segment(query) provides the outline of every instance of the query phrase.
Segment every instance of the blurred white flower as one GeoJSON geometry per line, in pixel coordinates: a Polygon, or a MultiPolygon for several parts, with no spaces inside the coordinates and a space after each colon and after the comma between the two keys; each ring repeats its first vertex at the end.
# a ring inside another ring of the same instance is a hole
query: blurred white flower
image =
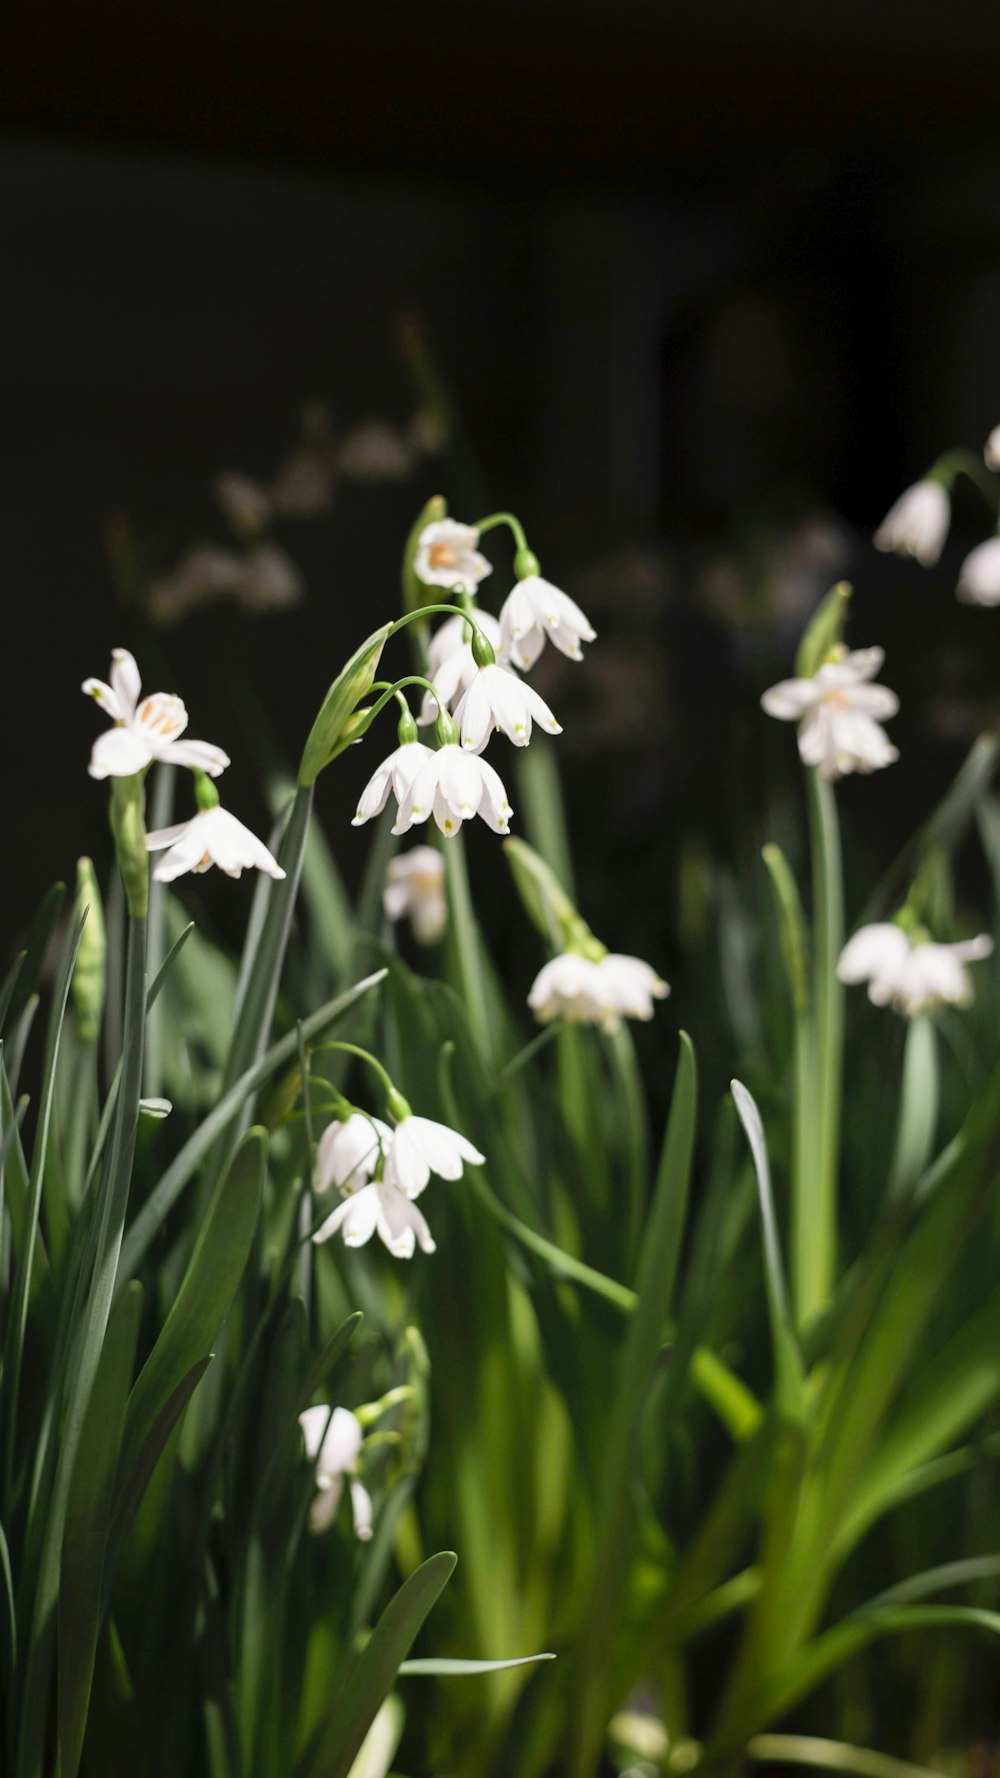
{"type": "Polygon", "coordinates": [[[646,1020],[653,1016],[654,1000],[666,997],[670,988],[648,964],[640,959],[622,954],[608,953],[598,962],[575,953],[563,953],[550,960],[538,974],[528,995],[528,1003],[541,1023],[547,1023],[560,1017],[572,1022],[597,1023],[610,1030],[615,1029],[623,1016],[646,1020]]]}
{"type": "Polygon", "coordinates": [[[114,649],[109,684],[89,677],[81,688],[111,717],[115,726],[99,736],[93,745],[89,767],[90,775],[100,780],[111,776],[133,776],[157,759],[201,770],[211,777],[219,775],[229,763],[229,757],[219,748],[201,741],[181,739],[189,718],[182,700],[171,694],[155,693],[140,700],[141,682],[136,662],[128,650],[114,649]]]}
{"type": "Polygon", "coordinates": [[[187,553],[172,572],[155,580],[147,589],[146,600],[150,615],[159,623],[169,624],[177,621],[187,613],[220,598],[234,598],[244,609],[255,613],[290,608],[302,598],[303,584],[298,569],[284,550],[271,543],[257,542],[244,554],[218,546],[201,544],[187,553]]]}
{"type": "Polygon", "coordinates": [[[984,459],[988,467],[995,471],[1000,470],[1000,425],[991,431],[984,448],[984,459]]]}
{"type": "Polygon", "coordinates": [[[484,1165],[484,1156],[460,1133],[439,1122],[410,1114],[400,1120],[392,1132],[386,1156],[384,1177],[387,1184],[397,1187],[410,1199],[417,1197],[426,1187],[432,1173],[451,1182],[462,1177],[463,1164],[484,1165]]]}
{"type": "Polygon", "coordinates": [[[582,660],[581,642],[592,642],[597,635],[580,607],[562,591],[540,576],[532,575],[518,581],[506,599],[500,613],[500,626],[504,650],[519,668],[527,671],[539,657],[547,639],[564,654],[576,661],[582,660]]]}
{"type": "Polygon", "coordinates": [[[340,472],[346,479],[367,482],[393,481],[405,478],[413,472],[416,457],[406,437],[387,422],[379,419],[370,419],[354,427],[343,439],[339,447],[338,458],[340,472]]]}
{"type": "Polygon", "coordinates": [[[994,606],[1000,604],[1000,536],[994,536],[974,548],[965,558],[961,566],[956,592],[959,599],[966,603],[984,606],[994,606]]]}
{"type": "Polygon", "coordinates": [[[230,877],[239,878],[244,868],[256,868],[276,879],[284,878],[285,873],[262,842],[236,818],[219,806],[200,811],[190,820],[146,834],[147,851],[164,851],[164,856],[155,866],[153,873],[155,880],[169,882],[188,872],[201,873],[215,865],[230,877]]]}
{"type": "Polygon", "coordinates": [[[880,647],[846,653],[840,660],[825,663],[812,678],[786,680],[769,689],[760,700],[765,712],[778,719],[799,721],[798,742],[802,762],[817,767],[823,778],[834,778],[855,771],[868,772],[888,765],[898,758],[898,753],[877,720],[892,717],[899,709],[897,696],[888,688],[870,683],[883,664],[884,654],[880,647]]]}
{"type": "Polygon", "coordinates": [[[302,578],[297,567],[285,551],[273,544],[258,543],[246,554],[237,584],[233,590],[238,601],[245,610],[256,612],[288,609],[300,601],[304,590],[302,578]]]}
{"type": "Polygon", "coordinates": [[[414,573],[426,585],[452,587],[459,583],[471,589],[492,572],[492,564],[476,549],[479,539],[478,529],[447,518],[431,524],[422,531],[414,561],[414,573]]]}
{"type": "Polygon", "coordinates": [[[494,729],[501,729],[516,746],[526,746],[530,742],[533,720],[553,735],[563,732],[550,708],[533,688],[520,679],[509,667],[497,663],[480,668],[455,710],[455,719],[460,729],[463,748],[477,753],[484,747],[494,729]]]}
{"type": "Polygon", "coordinates": [[[314,1190],[321,1195],[335,1185],[342,1193],[353,1194],[370,1179],[391,1135],[391,1130],[382,1120],[355,1110],[343,1121],[336,1119],[330,1123],[322,1135],[317,1146],[314,1190]]]}
{"type": "Polygon", "coordinates": [[[320,1405],[308,1409],[299,1415],[307,1457],[316,1467],[317,1495],[310,1512],[310,1529],[317,1534],[327,1530],[335,1519],[342,1495],[345,1475],[349,1478],[355,1533],[362,1542],[371,1539],[373,1512],[371,1498],[355,1473],[363,1442],[363,1430],[356,1416],[348,1410],[320,1405]]]}
{"type": "Polygon", "coordinates": [[[938,560],[946,537],[950,520],[950,502],[947,490],[937,482],[923,479],[906,490],[893,505],[875,534],[874,543],[878,549],[914,557],[924,566],[930,566],[938,560]]]}
{"type": "Polygon", "coordinates": [[[988,934],[949,945],[917,940],[894,923],[877,923],[861,927],[842,950],[837,972],[841,981],[851,984],[867,981],[869,1000],[878,1005],[890,1004],[909,1017],[927,1008],[945,1003],[966,1006],[974,997],[973,982],[965,964],[990,956],[994,944],[988,934]]]}
{"type": "Polygon", "coordinates": [[[388,879],[382,898],[386,916],[395,923],[408,914],[416,939],[423,944],[432,944],[442,937],[447,921],[447,907],[444,889],[444,861],[440,852],[429,846],[417,846],[390,859],[387,875],[388,879]]]}
{"type": "Polygon", "coordinates": [[[432,814],[441,832],[449,837],[458,832],[463,822],[479,814],[496,833],[507,834],[512,811],[504,785],[497,772],[481,757],[468,753],[456,742],[443,745],[429,755],[416,774],[400,802],[393,834],[402,836],[415,823],[424,823],[432,814]]]}
{"type": "MultiPolygon", "coordinates": [[[[452,709],[473,682],[479,670],[474,658],[471,643],[465,640],[466,620],[456,615],[446,619],[433,635],[428,646],[427,676],[437,687],[441,708],[452,709]]],[[[492,614],[476,609],[476,622],[498,655],[502,656],[501,626],[492,614]]],[[[418,721],[424,727],[434,721],[438,713],[438,701],[429,691],[424,694],[418,721]]]]}
{"type": "Polygon", "coordinates": [[[218,475],[214,484],[214,493],[225,516],[234,530],[241,536],[253,536],[263,528],[271,514],[271,499],[267,490],[247,476],[232,471],[218,475]]]}
{"type": "Polygon", "coordinates": [[[352,825],[361,825],[381,813],[387,801],[390,787],[400,805],[411,784],[424,765],[435,758],[434,751],[416,740],[403,743],[380,764],[362,792],[352,825]]]}
{"type": "Polygon", "coordinates": [[[434,1253],[435,1245],[425,1218],[398,1185],[384,1179],[367,1184],[347,1197],[325,1221],[312,1237],[315,1244],[324,1243],[340,1229],[346,1246],[363,1246],[376,1232],[393,1256],[399,1258],[412,1258],[417,1242],[425,1253],[434,1253]]]}

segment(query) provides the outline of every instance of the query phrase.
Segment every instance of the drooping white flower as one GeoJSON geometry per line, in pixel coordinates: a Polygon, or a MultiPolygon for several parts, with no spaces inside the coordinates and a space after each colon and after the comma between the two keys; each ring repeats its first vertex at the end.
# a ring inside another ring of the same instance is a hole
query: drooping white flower
{"type": "Polygon", "coordinates": [[[128,650],[114,649],[109,683],[88,677],[81,689],[109,715],[115,725],[97,738],[93,746],[89,767],[90,775],[100,780],[111,776],[132,776],[157,759],[200,770],[215,778],[231,763],[223,750],[208,743],[181,738],[189,720],[182,699],[171,694],[155,693],[140,700],[141,682],[136,662],[128,650]]]}
{"type": "Polygon", "coordinates": [[[373,1511],[370,1495],[355,1473],[363,1442],[363,1430],[356,1416],[344,1408],[318,1405],[305,1410],[299,1417],[307,1458],[316,1465],[317,1495],[310,1512],[310,1529],[317,1534],[327,1530],[336,1518],[343,1490],[344,1477],[349,1477],[355,1534],[362,1542],[371,1539],[373,1511]]]}
{"type": "Polygon", "coordinates": [[[597,635],[580,607],[562,591],[539,575],[530,575],[517,582],[505,601],[500,614],[500,624],[503,647],[515,665],[524,670],[530,669],[539,657],[547,639],[566,656],[577,661],[582,659],[581,643],[593,641],[597,635]]]}
{"type": "Polygon", "coordinates": [[[361,825],[381,813],[385,806],[391,789],[398,803],[402,802],[409,788],[422,768],[435,757],[433,750],[417,740],[403,743],[380,764],[362,792],[352,825],[361,825]]]}
{"type": "Polygon", "coordinates": [[[312,1240],[319,1245],[341,1230],[345,1245],[352,1247],[364,1245],[376,1232],[394,1258],[412,1258],[417,1242],[425,1253],[434,1253],[435,1245],[425,1218],[397,1184],[383,1178],[365,1185],[345,1198],[313,1235],[312,1240]]]}
{"type": "Polygon", "coordinates": [[[893,923],[876,923],[860,928],[844,947],[838,965],[838,977],[847,984],[867,981],[869,999],[876,1005],[891,1005],[910,1017],[927,1007],[942,1004],[968,1005],[974,997],[973,983],[966,964],[990,956],[994,941],[987,935],[947,945],[914,938],[893,923]]]}
{"type": "Polygon", "coordinates": [[[450,587],[460,584],[472,588],[492,572],[492,564],[478,551],[479,533],[477,528],[447,518],[428,525],[421,534],[414,560],[414,571],[418,579],[427,585],[450,587]]]}
{"type": "Polygon", "coordinates": [[[647,1020],[653,1016],[655,1000],[664,998],[669,992],[668,984],[645,961],[628,955],[609,953],[598,961],[568,951],[551,959],[538,974],[529,993],[528,1003],[541,1023],[548,1023],[559,1017],[572,1022],[595,1023],[613,1031],[623,1017],[647,1020]]]}
{"type": "Polygon", "coordinates": [[[447,907],[444,889],[444,861],[440,852],[429,846],[418,846],[389,860],[388,879],[382,898],[386,916],[395,923],[408,914],[416,938],[422,944],[432,944],[442,936],[447,922],[447,907]]]}
{"type": "Polygon", "coordinates": [[[896,761],[898,753],[879,723],[898,711],[898,698],[889,688],[870,683],[881,666],[885,655],[880,647],[846,653],[841,660],[825,663],[812,678],[786,680],[768,690],[760,700],[766,713],[780,719],[799,721],[798,744],[802,761],[819,769],[820,777],[835,778],[855,771],[870,772],[896,761]]]}
{"type": "Polygon", "coordinates": [[[169,882],[188,872],[202,873],[214,865],[231,877],[239,878],[244,868],[256,868],[278,880],[286,875],[263,843],[245,826],[220,806],[200,811],[190,820],[148,833],[146,837],[147,851],[165,851],[152,874],[157,881],[169,882]]]}
{"type": "Polygon", "coordinates": [[[914,557],[924,566],[930,566],[939,559],[950,523],[950,500],[947,490],[936,481],[923,479],[906,490],[892,506],[873,537],[877,549],[914,557]]]}
{"type": "MultiPolygon", "coordinates": [[[[455,615],[446,619],[433,635],[428,646],[428,676],[437,689],[438,699],[429,690],[424,693],[418,723],[424,727],[436,719],[439,707],[452,710],[472,683],[479,669],[474,659],[471,642],[465,640],[467,625],[463,617],[455,615]]],[[[491,613],[476,610],[476,622],[498,655],[502,655],[501,627],[491,613]]]]}
{"type": "Polygon", "coordinates": [[[393,834],[402,836],[415,823],[424,823],[432,814],[441,832],[449,837],[458,832],[463,822],[479,814],[496,833],[507,834],[512,811],[502,780],[485,759],[467,752],[456,742],[448,742],[430,754],[414,777],[400,803],[393,834]]]}
{"type": "Polygon", "coordinates": [[[956,591],[959,599],[966,603],[984,606],[995,606],[1000,604],[1000,536],[994,536],[977,546],[965,557],[960,570],[956,591]]]}
{"type": "Polygon", "coordinates": [[[995,471],[1000,470],[1000,426],[996,426],[991,432],[984,448],[984,459],[988,467],[995,471]]]}
{"type": "Polygon", "coordinates": [[[462,1177],[463,1164],[484,1165],[484,1156],[460,1133],[439,1122],[410,1114],[400,1120],[392,1132],[386,1156],[384,1176],[386,1183],[396,1187],[410,1199],[417,1197],[426,1187],[432,1173],[451,1182],[462,1177]]]}
{"type": "Polygon", "coordinates": [[[550,708],[535,690],[504,665],[492,664],[479,669],[455,710],[455,719],[459,726],[463,748],[476,753],[484,747],[494,729],[501,729],[516,746],[525,746],[530,742],[533,720],[553,735],[563,731],[550,708]]]}
{"type": "Polygon", "coordinates": [[[370,1179],[391,1136],[390,1128],[380,1119],[355,1110],[343,1121],[335,1119],[324,1131],[317,1146],[314,1188],[317,1193],[324,1193],[333,1185],[346,1195],[356,1192],[370,1179]]]}

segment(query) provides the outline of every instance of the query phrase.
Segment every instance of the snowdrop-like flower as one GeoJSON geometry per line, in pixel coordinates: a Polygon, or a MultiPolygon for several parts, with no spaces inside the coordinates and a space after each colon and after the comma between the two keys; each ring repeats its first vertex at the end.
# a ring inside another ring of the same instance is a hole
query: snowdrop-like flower
{"type": "Polygon", "coordinates": [[[906,490],[893,505],[875,534],[874,543],[878,549],[914,557],[924,566],[930,566],[939,559],[950,521],[950,502],[947,490],[936,481],[923,479],[906,490]]]}
{"type": "Polygon", "coordinates": [[[408,1199],[416,1198],[425,1188],[432,1173],[451,1182],[462,1177],[463,1164],[484,1165],[484,1156],[460,1133],[436,1121],[409,1114],[401,1119],[392,1132],[385,1163],[385,1182],[403,1192],[408,1199]]]}
{"type": "Polygon", "coordinates": [[[317,1193],[324,1193],[333,1185],[346,1194],[355,1193],[369,1181],[393,1133],[381,1119],[354,1111],[344,1121],[334,1120],[324,1131],[317,1146],[314,1188],[317,1193]]]}
{"type": "Polygon", "coordinates": [[[227,755],[219,748],[205,742],[181,739],[189,718],[181,698],[158,692],[140,700],[141,682],[135,659],[126,649],[114,649],[109,684],[89,677],[81,688],[112,718],[114,726],[98,737],[92,748],[89,773],[98,780],[113,776],[132,776],[158,759],[197,769],[214,778],[230,763],[227,755]]]}
{"type": "Polygon", "coordinates": [[[996,426],[991,432],[984,448],[984,459],[988,467],[995,471],[1000,470],[1000,426],[996,426]]]}
{"type": "Polygon", "coordinates": [[[821,777],[834,778],[855,771],[868,772],[888,765],[898,759],[898,752],[879,724],[898,711],[898,697],[887,687],[870,683],[882,665],[884,654],[880,647],[846,653],[841,659],[825,663],[812,678],[786,680],[768,690],[760,701],[765,712],[779,719],[799,721],[798,744],[803,763],[818,767],[821,777]]]}
{"type": "Polygon", "coordinates": [[[411,785],[423,767],[435,758],[434,751],[416,740],[403,742],[377,769],[362,792],[352,825],[360,826],[383,811],[391,788],[398,804],[402,803],[411,785]]]}
{"type": "Polygon", "coordinates": [[[202,810],[189,820],[146,834],[147,851],[164,851],[164,856],[154,868],[153,875],[157,881],[169,882],[188,872],[202,873],[215,865],[229,876],[239,878],[244,868],[256,868],[278,880],[286,874],[263,843],[231,814],[218,806],[202,810]]]}
{"type": "Polygon", "coordinates": [[[485,746],[492,731],[500,728],[516,746],[525,746],[530,742],[533,720],[552,734],[560,734],[562,730],[553,713],[537,692],[506,666],[493,664],[480,668],[455,710],[455,719],[460,729],[464,749],[477,753],[485,746]]]}
{"type": "Polygon", "coordinates": [[[414,563],[414,574],[426,585],[452,587],[460,583],[468,587],[475,586],[492,572],[492,564],[478,551],[479,531],[474,527],[447,518],[426,526],[420,537],[414,563]]]}
{"type": "Polygon", "coordinates": [[[408,914],[416,939],[423,944],[432,944],[442,936],[447,922],[447,908],[444,890],[444,861],[440,852],[429,846],[418,846],[390,860],[383,902],[386,916],[395,923],[408,914]]]}
{"type": "MultiPolygon", "coordinates": [[[[456,615],[446,619],[432,637],[428,647],[428,676],[437,689],[438,699],[428,690],[424,695],[418,721],[423,727],[435,720],[439,707],[452,710],[475,679],[479,669],[474,658],[471,642],[465,640],[467,626],[464,617],[456,615]]],[[[501,630],[496,618],[487,612],[476,610],[476,622],[499,656],[502,651],[501,630]]]]}
{"type": "Polygon", "coordinates": [[[417,1242],[425,1253],[434,1253],[435,1245],[425,1218],[417,1207],[397,1184],[383,1178],[370,1183],[346,1197],[313,1235],[314,1243],[321,1244],[341,1230],[345,1245],[352,1247],[364,1245],[376,1233],[393,1256],[399,1258],[412,1258],[417,1242]]]}
{"type": "Polygon", "coordinates": [[[860,928],[843,949],[836,971],[841,981],[852,984],[867,981],[869,1000],[878,1005],[890,1004],[910,1017],[927,1007],[943,1004],[968,1005],[973,999],[973,983],[966,964],[990,956],[994,944],[988,934],[954,944],[913,941],[912,936],[893,923],[877,923],[860,928]]]}
{"type": "Polygon", "coordinates": [[[977,546],[967,555],[962,564],[956,591],[959,599],[966,603],[984,606],[994,606],[1000,604],[1000,536],[994,536],[977,546]]]}
{"type": "Polygon", "coordinates": [[[319,1405],[305,1410],[299,1417],[307,1458],[316,1465],[317,1495],[310,1512],[310,1529],[317,1534],[327,1530],[334,1521],[342,1498],[344,1478],[349,1477],[355,1534],[362,1542],[371,1539],[373,1511],[370,1495],[355,1473],[363,1442],[363,1430],[356,1416],[348,1410],[319,1405]]]}
{"type": "Polygon", "coordinates": [[[535,664],[548,638],[563,654],[576,661],[582,660],[581,642],[592,642],[597,635],[580,607],[562,591],[539,575],[529,575],[516,583],[501,609],[500,622],[503,649],[518,667],[526,671],[535,664]]]}
{"type": "Polygon", "coordinates": [[[424,823],[432,814],[441,832],[450,837],[459,830],[463,822],[479,814],[496,833],[507,834],[512,811],[503,783],[498,774],[483,758],[467,752],[456,742],[448,742],[432,752],[419,769],[399,803],[397,819],[392,831],[394,835],[403,835],[415,823],[424,823]]]}
{"type": "Polygon", "coordinates": [[[529,993],[528,1002],[540,1022],[547,1023],[560,1017],[573,1022],[597,1023],[610,1030],[615,1029],[623,1016],[646,1020],[653,1017],[654,1000],[664,998],[669,992],[668,984],[642,959],[610,952],[598,961],[568,951],[551,959],[538,974],[529,993]]]}

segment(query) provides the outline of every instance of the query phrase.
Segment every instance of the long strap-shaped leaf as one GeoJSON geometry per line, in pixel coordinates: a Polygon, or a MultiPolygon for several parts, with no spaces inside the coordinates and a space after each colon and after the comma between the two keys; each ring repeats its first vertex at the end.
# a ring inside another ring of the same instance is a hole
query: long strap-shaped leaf
{"type": "Polygon", "coordinates": [[[792,1325],[787,1286],[774,1205],[766,1143],[761,1117],[753,1097],[740,1081],[732,1080],[731,1091],[751,1152],[757,1185],[761,1220],[765,1278],[776,1382],[776,1405],[782,1417],[792,1421],[800,1421],[803,1413],[803,1364],[792,1325]]]}

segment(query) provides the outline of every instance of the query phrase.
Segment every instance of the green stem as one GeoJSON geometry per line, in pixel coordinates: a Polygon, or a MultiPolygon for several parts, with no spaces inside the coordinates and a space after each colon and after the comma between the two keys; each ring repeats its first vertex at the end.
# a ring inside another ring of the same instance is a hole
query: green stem
{"type": "Polygon", "coordinates": [[[475,527],[481,535],[490,530],[500,525],[508,525],[514,537],[516,545],[519,550],[526,550],[528,546],[524,530],[516,516],[508,512],[496,512],[478,521],[475,527]]]}
{"type": "Polygon", "coordinates": [[[959,448],[947,452],[937,459],[928,474],[928,478],[949,489],[955,478],[962,473],[975,486],[996,514],[1000,503],[1000,491],[996,478],[976,454],[963,448],[959,448]]]}
{"type": "Polygon", "coordinates": [[[413,611],[404,614],[392,623],[388,632],[387,641],[405,627],[430,615],[441,614],[451,616],[458,615],[477,628],[474,617],[468,610],[453,604],[435,603],[421,606],[413,611]]]}
{"type": "Polygon", "coordinates": [[[335,1040],[327,1040],[314,1047],[318,1050],[334,1050],[352,1055],[365,1062],[374,1070],[381,1080],[389,1096],[395,1096],[396,1090],[394,1083],[383,1065],[369,1052],[360,1046],[347,1041],[335,1040]]]}
{"type": "Polygon", "coordinates": [[[797,1320],[802,1327],[829,1302],[834,1283],[837,1237],[837,1203],[843,1055],[843,990],[836,974],[843,941],[843,901],[841,847],[833,786],[813,768],[807,773],[815,932],[813,958],[814,980],[813,1003],[815,1140],[811,1187],[807,1178],[800,1180],[800,1226],[795,1285],[797,1320]]]}

